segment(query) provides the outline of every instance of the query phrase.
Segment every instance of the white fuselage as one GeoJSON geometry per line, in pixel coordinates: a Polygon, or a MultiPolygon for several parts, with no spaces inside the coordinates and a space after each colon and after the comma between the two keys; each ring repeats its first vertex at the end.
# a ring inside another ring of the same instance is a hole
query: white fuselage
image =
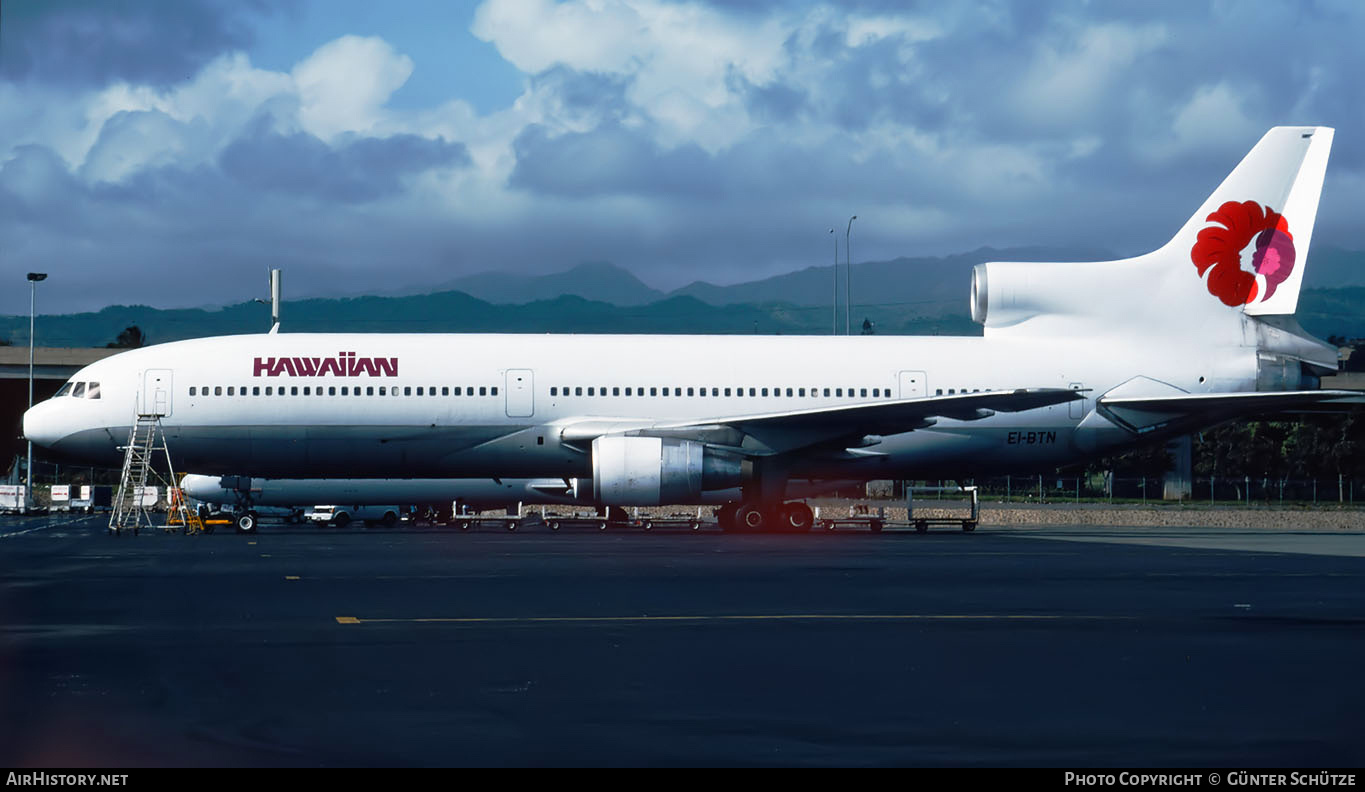
{"type": "Polygon", "coordinates": [[[1067,387],[1086,391],[1086,400],[970,421],[940,419],[931,427],[873,438],[855,454],[828,447],[793,456],[789,475],[810,478],[860,478],[946,476],[1054,465],[1095,454],[1128,437],[1106,422],[1077,429],[1094,408],[1094,396],[1139,375],[1191,392],[1255,390],[1256,349],[1237,338],[1179,348],[1180,340],[1115,335],[1048,339],[935,337],[355,334],[276,334],[205,338],[131,350],[83,368],[71,381],[100,383],[100,399],[56,397],[26,415],[25,435],[61,455],[91,463],[118,464],[136,413],[160,412],[177,468],[196,472],[286,477],[583,477],[592,473],[584,450],[560,441],[563,429],[588,422],[627,428],[672,421],[700,421],[965,392],[1067,387]]]}

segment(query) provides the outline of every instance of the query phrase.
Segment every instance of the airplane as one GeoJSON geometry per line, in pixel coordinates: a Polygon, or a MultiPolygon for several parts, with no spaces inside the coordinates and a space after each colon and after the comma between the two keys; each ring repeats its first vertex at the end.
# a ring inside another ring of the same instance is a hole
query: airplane
{"type": "Polygon", "coordinates": [[[1294,318],[1334,129],[1307,126],[1271,128],[1171,239],[1155,252],[1121,260],[1089,263],[989,262],[973,268],[970,295],[971,316],[985,327],[981,337],[427,334],[269,333],[184,340],[126,351],[83,368],[57,395],[25,413],[23,434],[58,457],[87,464],[117,465],[136,414],[160,416],[176,467],[206,474],[301,478],[590,478],[593,504],[616,506],[700,503],[709,491],[740,490],[717,513],[723,527],[744,530],[809,528],[813,511],[787,493],[792,479],[958,478],[1072,463],[1245,416],[1359,403],[1360,393],[1320,389],[1319,376],[1336,370],[1336,350],[1302,331],[1294,318]]]}

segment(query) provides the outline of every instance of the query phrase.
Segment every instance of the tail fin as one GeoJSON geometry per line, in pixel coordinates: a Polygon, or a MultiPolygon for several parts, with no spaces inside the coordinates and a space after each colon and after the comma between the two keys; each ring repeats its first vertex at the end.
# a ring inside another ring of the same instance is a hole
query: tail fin
{"type": "Polygon", "coordinates": [[[1210,294],[1229,306],[1241,306],[1248,315],[1293,314],[1296,309],[1334,130],[1327,127],[1275,127],[1268,132],[1162,250],[1163,257],[1186,254],[1185,267],[1192,264],[1210,294]]]}
{"type": "Polygon", "coordinates": [[[1067,335],[1143,327],[1208,337],[1215,327],[1240,334],[1244,317],[1295,313],[1334,130],[1324,127],[1278,127],[1270,130],[1165,246],[1156,251],[1128,259],[1097,263],[988,262],[974,268],[971,294],[973,318],[984,325],[986,334],[1067,335]]]}

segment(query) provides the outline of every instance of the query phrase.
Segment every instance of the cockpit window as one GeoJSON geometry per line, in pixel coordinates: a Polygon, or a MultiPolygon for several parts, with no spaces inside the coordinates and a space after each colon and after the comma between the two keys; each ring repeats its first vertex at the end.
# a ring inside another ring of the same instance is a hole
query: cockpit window
{"type": "Polygon", "coordinates": [[[75,384],[72,394],[73,398],[84,398],[86,389],[86,382],[80,382],[75,384]]]}
{"type": "Polygon", "coordinates": [[[74,383],[70,382],[66,382],[53,397],[61,397],[67,395],[73,387],[74,383]]]}
{"type": "Polygon", "coordinates": [[[91,399],[100,399],[100,382],[89,382],[86,394],[86,398],[91,399]]]}

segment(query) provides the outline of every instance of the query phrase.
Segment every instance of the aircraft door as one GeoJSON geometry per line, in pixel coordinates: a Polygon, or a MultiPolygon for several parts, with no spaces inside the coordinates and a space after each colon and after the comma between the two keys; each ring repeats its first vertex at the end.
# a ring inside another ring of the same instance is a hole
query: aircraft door
{"type": "Polygon", "coordinates": [[[899,378],[900,399],[907,399],[924,397],[928,395],[926,374],[922,371],[900,371],[899,378]]]}
{"type": "Polygon", "coordinates": [[[139,414],[149,415],[170,416],[172,409],[172,371],[168,369],[150,369],[144,372],[144,381],[140,397],[139,414]]]}
{"type": "Polygon", "coordinates": [[[505,376],[506,410],[507,417],[529,417],[533,415],[533,372],[528,369],[508,369],[505,376]]]}
{"type": "MultiPolygon", "coordinates": [[[[1068,402],[1069,408],[1069,417],[1073,419],[1080,419],[1084,417],[1088,409],[1087,404],[1088,400],[1083,398],[1079,400],[1075,400],[1068,402]]],[[[1080,391],[1084,389],[1083,383],[1070,383],[1069,387],[1074,391],[1080,391]]]]}

